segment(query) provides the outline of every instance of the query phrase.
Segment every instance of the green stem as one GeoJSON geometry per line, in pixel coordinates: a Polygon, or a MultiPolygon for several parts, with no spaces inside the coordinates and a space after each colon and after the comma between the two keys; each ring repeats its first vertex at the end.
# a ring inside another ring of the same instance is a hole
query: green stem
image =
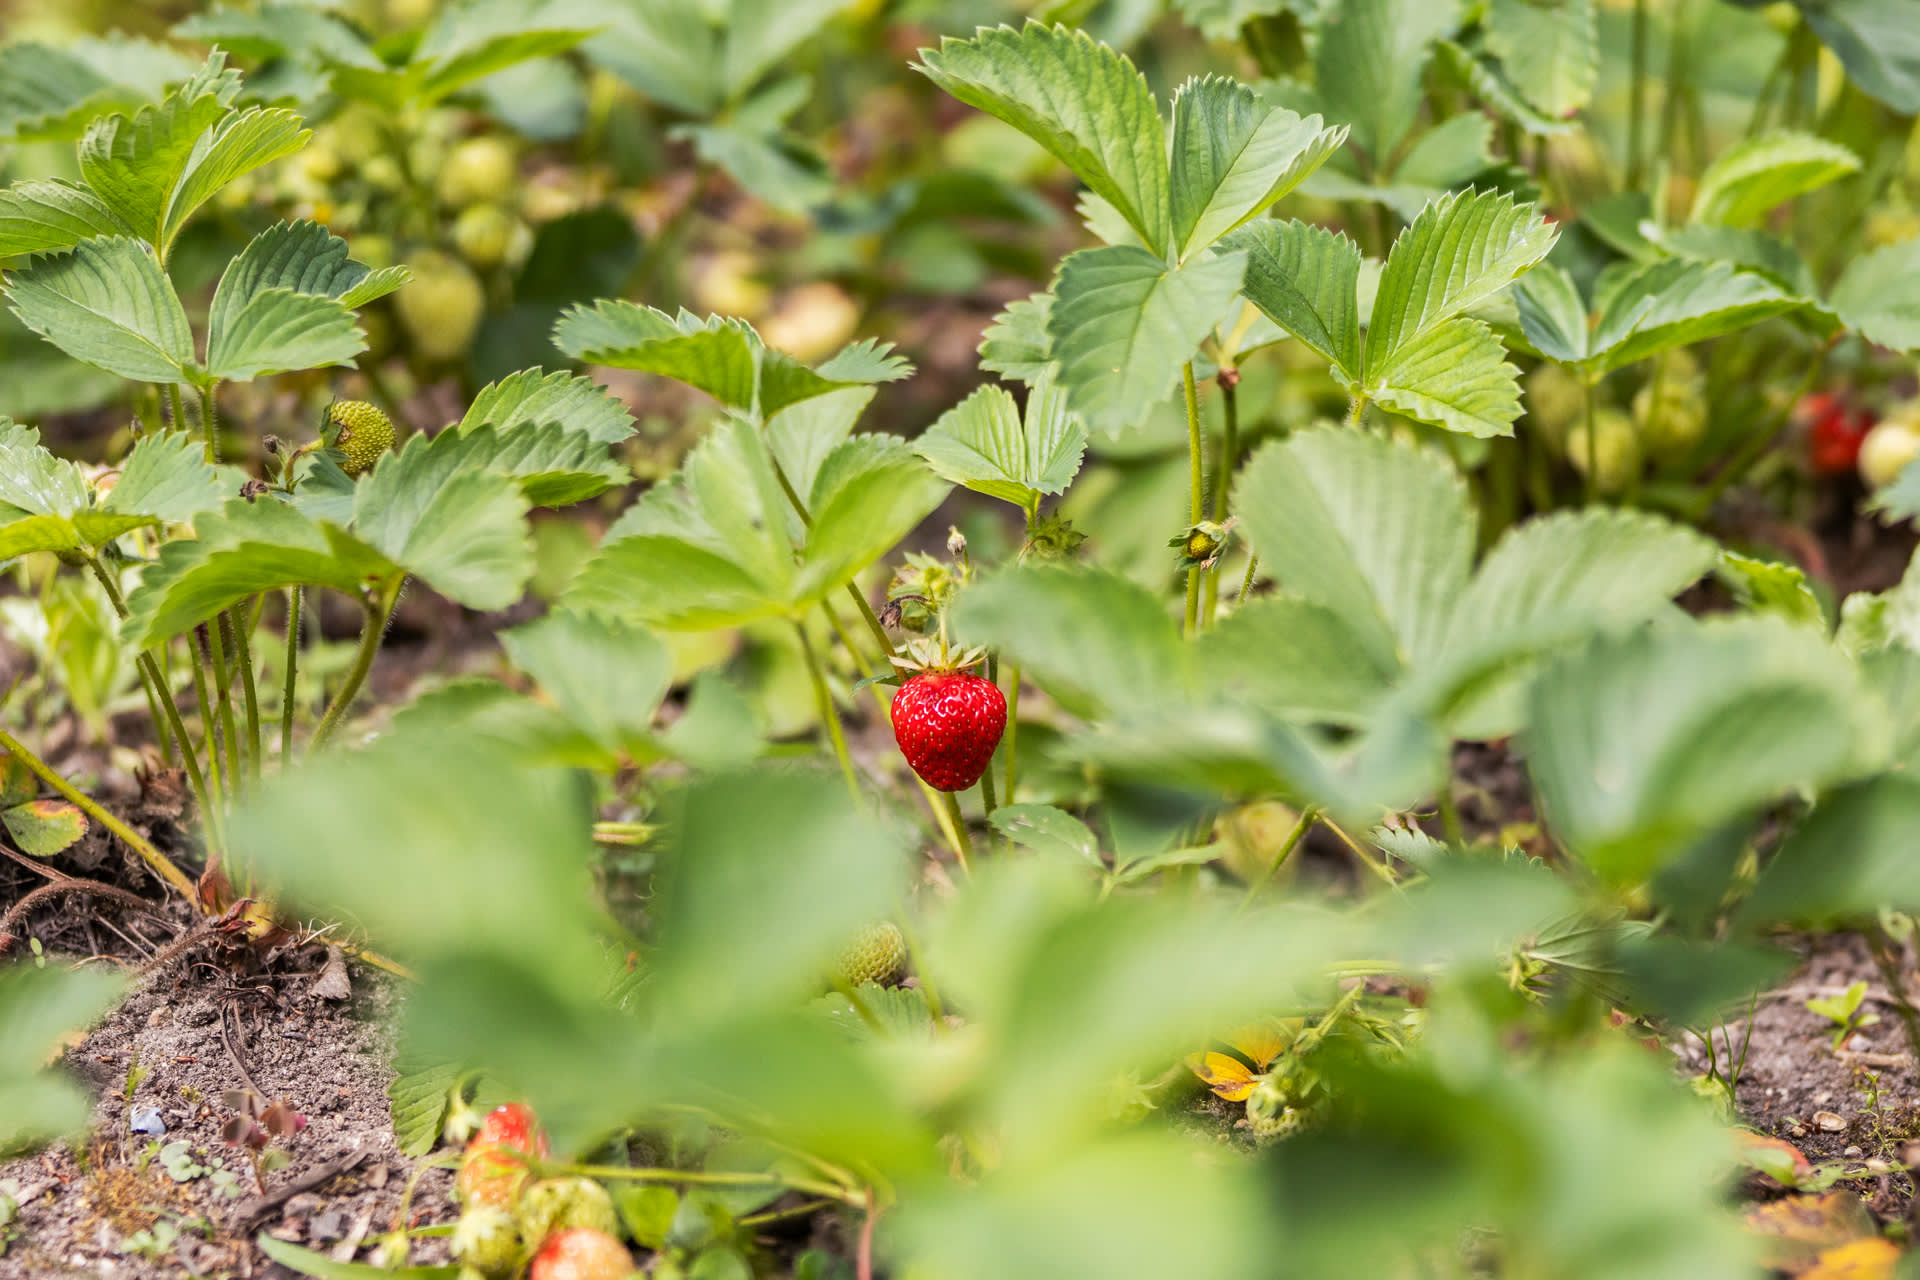
{"type": "Polygon", "coordinates": [[[862,799],[858,776],[850,756],[845,737],[820,658],[802,623],[796,619],[793,624],[801,645],[812,682],[818,713],[826,726],[850,794],[857,808],[862,799]]]}
{"type": "Polygon", "coordinates": [[[67,782],[9,733],[0,728],[0,747],[22,761],[38,777],[131,848],[158,874],[192,902],[197,900],[193,882],[161,851],[93,800],[67,782]]]}
{"type": "Polygon", "coordinates": [[[205,458],[210,465],[219,462],[219,448],[217,436],[218,426],[217,409],[215,399],[215,383],[210,383],[201,388],[201,418],[205,439],[205,458]]]}
{"type": "Polygon", "coordinates": [[[228,629],[224,612],[205,626],[198,634],[210,657],[214,681],[213,698],[226,760],[226,779],[229,796],[237,800],[242,789],[242,757],[228,692],[229,683],[225,638],[228,629]]]}
{"type": "Polygon", "coordinates": [[[225,797],[227,790],[220,751],[219,731],[209,694],[205,647],[194,632],[189,632],[186,638],[202,736],[202,745],[208,762],[209,814],[225,812],[225,797]]]}
{"type": "Polygon", "coordinates": [[[1017,805],[1017,762],[1018,718],[1021,672],[1017,665],[1011,665],[1008,671],[1007,705],[1006,764],[1005,792],[1007,803],[1017,805]]]}
{"type": "Polygon", "coordinates": [[[185,418],[184,399],[178,383],[171,383],[167,387],[172,429],[183,431],[188,430],[185,418]]]}
{"type": "Polygon", "coordinates": [[[970,833],[964,818],[960,811],[956,794],[944,791],[941,795],[952,825],[958,836],[958,843],[955,850],[964,873],[970,877],[971,873],[971,858],[973,850],[970,833]]]}
{"type": "MultiPolygon", "coordinates": [[[[1223,368],[1216,381],[1221,389],[1224,426],[1213,496],[1213,521],[1224,524],[1228,515],[1231,484],[1237,463],[1239,444],[1239,430],[1237,401],[1238,369],[1223,368]]],[[[1201,615],[1211,622],[1217,610],[1220,574],[1217,567],[1206,575],[1201,615]]]]}
{"type": "MultiPolygon", "coordinates": [[[[1205,517],[1202,431],[1199,414],[1197,387],[1192,362],[1188,360],[1183,367],[1183,375],[1188,429],[1190,486],[1189,525],[1198,525],[1205,517]]],[[[1185,632],[1190,638],[1198,631],[1200,615],[1200,588],[1204,571],[1196,566],[1188,570],[1185,618],[1185,632]]]]}
{"type": "Polygon", "coordinates": [[[155,734],[161,753],[163,765],[170,767],[174,765],[173,737],[170,727],[163,714],[161,706],[161,695],[154,683],[147,665],[136,660],[136,665],[146,699],[149,703],[150,717],[154,726],[155,734]]]}
{"type": "Polygon", "coordinates": [[[1311,805],[1302,810],[1296,823],[1272,861],[1262,875],[1250,883],[1239,909],[1245,911],[1263,890],[1270,884],[1318,818],[1318,810],[1311,805]]]}
{"type": "Polygon", "coordinates": [[[1458,849],[1465,848],[1467,842],[1463,824],[1451,790],[1451,776],[1442,783],[1437,792],[1437,804],[1448,843],[1458,849]]]}
{"type": "Polygon", "coordinates": [[[1236,607],[1242,606],[1246,603],[1255,580],[1258,561],[1258,554],[1250,555],[1248,564],[1237,600],[1236,607]]]}
{"type": "Polygon", "coordinates": [[[1590,375],[1583,375],[1584,397],[1585,450],[1588,464],[1584,488],[1586,503],[1590,505],[1595,501],[1598,493],[1598,459],[1597,436],[1595,425],[1595,379],[1590,375]]]}
{"type": "Polygon", "coordinates": [[[1631,79],[1626,186],[1628,190],[1638,190],[1642,179],[1644,158],[1644,127],[1649,23],[1648,0],[1635,0],[1631,28],[1631,79]]]}
{"type": "Polygon", "coordinates": [[[387,622],[398,599],[405,575],[396,575],[377,597],[369,599],[360,643],[356,658],[344,684],[327,708],[308,746],[308,753],[318,751],[332,735],[359,692],[370,670],[383,638],[387,622]]]}
{"type": "Polygon", "coordinates": [[[295,690],[301,619],[302,590],[298,585],[289,589],[286,628],[286,649],[281,724],[281,765],[283,769],[291,762],[296,698],[295,690]]]}
{"type": "Polygon", "coordinates": [[[244,702],[250,775],[257,782],[262,775],[262,740],[257,689],[252,665],[250,630],[241,605],[235,605],[229,611],[222,623],[231,631],[236,663],[239,668],[244,702]]]}
{"type": "Polygon", "coordinates": [[[610,1180],[721,1186],[779,1186],[862,1207],[866,1201],[845,1188],[822,1182],[761,1173],[721,1171],[692,1171],[658,1168],[564,1164],[541,1164],[540,1171],[544,1174],[560,1174],[610,1180]]]}

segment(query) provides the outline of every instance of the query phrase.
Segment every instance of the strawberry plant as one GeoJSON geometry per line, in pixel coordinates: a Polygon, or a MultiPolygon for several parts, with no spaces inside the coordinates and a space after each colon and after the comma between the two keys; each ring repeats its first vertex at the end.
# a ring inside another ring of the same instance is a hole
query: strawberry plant
{"type": "MultiPolygon", "coordinates": [[[[1843,1190],[1848,1224],[1793,1267],[1891,1266],[1913,1197],[1875,1076],[1866,1117],[1842,1115],[1855,1067],[1910,1074],[1920,1035],[1914,1001],[1920,573],[1898,524],[1920,513],[1909,153],[1920,92],[1906,31],[1878,4],[1178,0],[979,27],[945,7],[464,0],[443,6],[216,5],[177,24],[173,45],[128,37],[0,46],[0,130],[30,146],[0,197],[2,288],[20,326],[134,421],[76,450],[70,416],[0,402],[1,673],[31,667],[0,711],[0,869],[23,880],[0,934],[38,959],[0,973],[0,1149],[10,1156],[87,1130],[83,1095],[48,1062],[132,988],[110,1027],[178,1036],[102,1099],[88,1161],[140,1183],[113,1143],[142,1084],[141,1126],[201,1123],[172,1066],[233,1065],[219,1135],[254,1158],[260,1194],[221,1246],[310,1276],[1366,1276],[1746,1277],[1784,1256],[1760,1228],[1809,1201],[1742,1218],[1728,1200],[1843,1190]],[[377,1139],[329,1169],[345,1108],[261,1048],[378,1017],[377,1139]],[[127,922],[173,921],[173,940],[133,939],[128,983],[46,947],[127,922]],[[294,1190],[368,1199],[351,1239],[305,1223],[294,1190]],[[789,325],[765,295],[773,277],[809,281],[831,322],[789,325]]],[[[12,1248],[33,1249],[61,1192],[22,1162],[0,1167],[12,1248]]],[[[100,1219],[135,1251],[198,1247],[166,1233],[100,1219]]],[[[119,1061],[96,1039],[68,1062],[119,1061]]]]}

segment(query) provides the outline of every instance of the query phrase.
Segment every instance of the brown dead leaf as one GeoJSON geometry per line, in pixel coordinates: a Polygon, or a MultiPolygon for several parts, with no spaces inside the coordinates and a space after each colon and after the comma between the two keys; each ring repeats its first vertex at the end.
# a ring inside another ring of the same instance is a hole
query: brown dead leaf
{"type": "Polygon", "coordinates": [[[343,1001],[351,996],[351,988],[343,953],[339,947],[329,947],[324,967],[311,988],[311,995],[330,1001],[343,1001]]]}
{"type": "Polygon", "coordinates": [[[1810,1175],[1812,1171],[1811,1161],[1796,1146],[1782,1139],[1766,1136],[1750,1130],[1736,1128],[1731,1131],[1742,1160],[1759,1173],[1784,1186],[1795,1185],[1800,1178],[1810,1175]]]}
{"type": "Polygon", "coordinates": [[[1292,1041],[1301,1024],[1299,1019],[1269,1019],[1244,1026],[1226,1038],[1229,1045],[1253,1063],[1256,1070],[1264,1071],[1292,1041]]]}
{"type": "Polygon", "coordinates": [[[1801,1280],[1893,1280],[1901,1252],[1895,1245],[1881,1237],[1858,1240],[1821,1252],[1813,1268],[1802,1275],[1801,1280]]]}
{"type": "Polygon", "coordinates": [[[1819,1195],[1796,1195],[1752,1207],[1745,1216],[1746,1228],[1762,1238],[1762,1253],[1765,1264],[1797,1275],[1814,1265],[1823,1252],[1863,1239],[1877,1237],[1877,1229],[1862,1200],[1850,1191],[1833,1191],[1819,1195]]]}

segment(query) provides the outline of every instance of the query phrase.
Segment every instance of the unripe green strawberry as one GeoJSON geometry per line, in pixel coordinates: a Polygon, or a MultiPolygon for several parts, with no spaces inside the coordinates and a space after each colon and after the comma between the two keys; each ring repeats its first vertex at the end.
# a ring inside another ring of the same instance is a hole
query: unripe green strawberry
{"type": "Polygon", "coordinates": [[[518,1266],[525,1251],[523,1240],[512,1215],[501,1209],[489,1206],[474,1206],[463,1212],[457,1223],[449,1245],[452,1256],[461,1263],[491,1277],[501,1277],[511,1274],[518,1266]]]}
{"type": "Polygon", "coordinates": [[[618,1234],[619,1219],[611,1198],[598,1182],[586,1177],[562,1177],[537,1181],[523,1192],[516,1210],[516,1219],[524,1240],[536,1246],[554,1232],[571,1228],[587,1228],[609,1235],[618,1234]]]}
{"type": "Polygon", "coordinates": [[[904,967],[907,957],[906,943],[901,930],[891,922],[881,922],[865,928],[835,959],[835,972],[847,985],[856,987],[864,983],[885,984],[898,976],[904,967]]]}
{"type": "Polygon", "coordinates": [[[494,136],[481,136],[464,140],[452,148],[440,170],[436,190],[442,203],[455,208],[463,208],[482,201],[501,201],[511,194],[517,174],[517,163],[512,146],[504,139],[494,136]]]}
{"type": "Polygon", "coordinates": [[[1639,450],[1631,418],[1619,409],[1607,408],[1596,411],[1594,418],[1594,459],[1590,459],[1587,424],[1577,425],[1568,432],[1566,443],[1568,460],[1584,476],[1588,472],[1590,461],[1598,461],[1595,489],[1602,494],[1615,494],[1624,489],[1640,467],[1639,450]]]}
{"type": "Polygon", "coordinates": [[[430,361],[451,361],[465,354],[480,323],[486,305],[482,285],[468,266],[456,257],[430,249],[414,255],[409,263],[414,279],[393,295],[394,307],[416,353],[430,361]]]}
{"type": "Polygon", "coordinates": [[[530,1280],[627,1280],[635,1268],[631,1254],[611,1235],[584,1228],[574,1228],[557,1232],[548,1238],[534,1259],[529,1274],[530,1280]]]}
{"type": "Polygon", "coordinates": [[[1858,468],[1862,479],[1870,490],[1877,490],[1893,482],[1920,454],[1920,428],[1902,418],[1890,417],[1871,428],[1861,443],[1858,458],[1858,468]]]}
{"type": "Polygon", "coordinates": [[[1527,378],[1525,395],[1528,425],[1540,432],[1547,441],[1557,447],[1563,444],[1568,430],[1584,414],[1585,390],[1581,380],[1557,364],[1547,363],[1534,370],[1527,378]]]}
{"type": "Polygon", "coordinates": [[[384,412],[370,403],[358,401],[335,401],[329,406],[327,438],[329,445],[340,452],[342,469],[350,476],[358,475],[370,469],[395,443],[394,425],[384,412]]]}
{"type": "Polygon", "coordinates": [[[455,221],[451,234],[452,241],[462,256],[475,266],[485,269],[496,266],[506,258],[513,244],[516,224],[511,215],[497,205],[482,203],[465,208],[455,221]]]}
{"type": "Polygon", "coordinates": [[[1676,358],[1685,352],[1675,352],[1636,394],[1632,402],[1632,413],[1642,447],[1649,456],[1661,461],[1677,461],[1689,454],[1705,432],[1708,416],[1703,381],[1693,369],[1690,357],[1684,364],[1676,358]]]}

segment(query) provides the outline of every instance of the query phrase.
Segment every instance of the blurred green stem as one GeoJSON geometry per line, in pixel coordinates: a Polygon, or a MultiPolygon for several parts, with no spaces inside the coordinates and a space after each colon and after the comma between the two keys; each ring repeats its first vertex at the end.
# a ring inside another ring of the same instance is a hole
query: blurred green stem
{"type": "Polygon", "coordinates": [[[1825,368],[1827,358],[1838,338],[1820,344],[1793,394],[1763,430],[1753,433],[1696,499],[1693,514],[1695,519],[1704,519],[1727,489],[1743,477],[1764,454],[1791,419],[1795,408],[1811,391],[1825,368]]]}
{"type": "Polygon", "coordinates": [[[285,768],[291,762],[296,698],[295,690],[301,619],[302,589],[296,585],[288,590],[285,664],[281,718],[281,768],[285,768]]]}
{"type": "Polygon", "coordinates": [[[1250,907],[1259,895],[1273,880],[1320,816],[1316,807],[1308,806],[1302,810],[1294,826],[1271,862],[1262,875],[1250,883],[1238,909],[1243,911],[1250,907]]]}
{"type": "Polygon", "coordinates": [[[1646,95],[1649,13],[1649,0],[1634,0],[1631,29],[1631,82],[1629,110],[1628,152],[1625,185],[1629,191],[1638,190],[1643,178],[1645,153],[1644,138],[1645,99],[1646,95]]]}
{"type": "Polygon", "coordinates": [[[540,1167],[541,1174],[558,1174],[599,1179],[694,1185],[758,1187],[777,1186],[826,1198],[863,1208],[866,1200],[850,1188],[807,1179],[792,1178],[772,1173],[717,1171],[694,1171],[663,1168],[636,1168],[612,1166],[543,1163],[540,1167]]]}
{"type": "Polygon", "coordinates": [[[255,781],[260,779],[262,750],[258,698],[251,656],[250,630],[243,605],[235,605],[222,615],[221,626],[228,634],[242,688],[247,736],[248,775],[255,781]]]}
{"type": "Polygon", "coordinates": [[[1236,608],[1245,604],[1255,580],[1258,563],[1258,556],[1257,553],[1250,555],[1248,564],[1236,603],[1236,608]]]}
{"type": "MultiPolygon", "coordinates": [[[[1189,525],[1198,525],[1205,518],[1203,452],[1203,442],[1198,403],[1198,394],[1193,365],[1190,359],[1182,366],[1188,429],[1190,497],[1189,525]]],[[[1204,571],[1196,566],[1188,569],[1185,614],[1185,632],[1191,638],[1199,629],[1201,586],[1204,571]]]]}
{"type": "Polygon", "coordinates": [[[226,790],[220,748],[219,731],[208,689],[207,664],[204,647],[195,633],[190,630],[184,638],[189,651],[190,665],[202,735],[202,744],[207,758],[209,790],[208,821],[212,822],[212,814],[224,814],[226,790]]]}
{"type": "Polygon", "coordinates": [[[853,802],[858,807],[862,800],[858,776],[851,759],[838,711],[834,704],[822,662],[802,622],[796,619],[792,624],[801,646],[812,682],[818,713],[826,727],[853,802]]]}
{"type": "MultiPolygon", "coordinates": [[[[1223,367],[1216,380],[1221,390],[1224,424],[1222,441],[1216,471],[1211,517],[1215,523],[1224,523],[1228,515],[1231,482],[1237,462],[1239,446],[1239,431],[1237,398],[1238,368],[1223,367]]],[[[1218,565],[1206,574],[1202,614],[1210,622],[1214,618],[1218,601],[1220,572],[1218,565]]]]}
{"type": "Polygon", "coordinates": [[[972,846],[970,833],[959,807],[956,795],[950,792],[941,793],[951,823],[958,836],[958,840],[955,850],[964,874],[971,877],[971,864],[972,846]]]}
{"type": "Polygon", "coordinates": [[[157,873],[191,902],[197,901],[193,882],[169,859],[150,842],[127,826],[103,807],[70,784],[9,733],[0,728],[0,747],[20,760],[40,779],[135,851],[157,873]]]}
{"type": "Polygon", "coordinates": [[[172,429],[183,431],[188,430],[185,418],[184,399],[178,383],[171,383],[167,387],[172,429]]]}
{"type": "Polygon", "coordinates": [[[1595,379],[1589,374],[1583,374],[1584,402],[1585,451],[1588,465],[1584,488],[1586,504],[1593,504],[1598,492],[1599,469],[1597,439],[1595,424],[1595,379]]]}
{"type": "Polygon", "coordinates": [[[222,613],[195,631],[200,643],[207,654],[213,675],[214,687],[211,691],[225,755],[226,783],[229,796],[237,800],[241,791],[242,757],[228,692],[229,682],[226,655],[225,634],[228,630],[226,615],[222,613]]]}
{"type": "Polygon", "coordinates": [[[397,574],[378,596],[368,598],[359,651],[344,684],[328,707],[308,746],[308,753],[318,751],[332,735],[364,683],[382,641],[387,623],[396,604],[405,579],[403,574],[397,574]]]}

